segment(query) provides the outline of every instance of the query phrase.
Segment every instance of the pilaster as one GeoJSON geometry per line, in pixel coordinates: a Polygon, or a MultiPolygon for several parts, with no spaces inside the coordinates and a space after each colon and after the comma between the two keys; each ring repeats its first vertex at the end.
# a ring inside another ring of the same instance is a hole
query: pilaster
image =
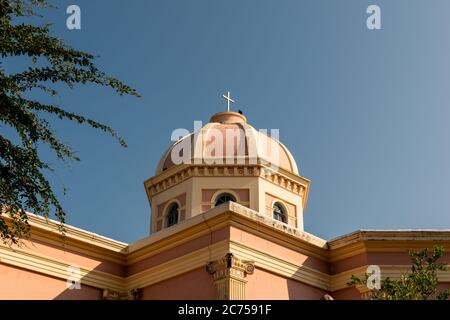
{"type": "Polygon", "coordinates": [[[207,265],[207,271],[213,276],[216,295],[216,299],[221,300],[244,300],[245,298],[246,276],[254,273],[254,262],[248,261],[243,261],[235,257],[232,253],[229,253],[221,259],[211,262],[207,265]]]}

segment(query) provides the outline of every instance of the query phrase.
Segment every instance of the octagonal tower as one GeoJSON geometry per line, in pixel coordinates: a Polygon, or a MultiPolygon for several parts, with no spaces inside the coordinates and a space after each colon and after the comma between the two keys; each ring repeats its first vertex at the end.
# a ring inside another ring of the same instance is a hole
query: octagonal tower
{"type": "Polygon", "coordinates": [[[152,211],[150,232],[154,233],[199,215],[227,201],[234,201],[269,217],[282,222],[287,226],[303,231],[303,211],[306,205],[310,181],[300,176],[295,160],[287,148],[278,140],[258,131],[247,123],[246,117],[237,112],[221,112],[213,115],[208,123],[198,130],[176,141],[164,154],[158,164],[155,175],[144,183],[152,211]]]}

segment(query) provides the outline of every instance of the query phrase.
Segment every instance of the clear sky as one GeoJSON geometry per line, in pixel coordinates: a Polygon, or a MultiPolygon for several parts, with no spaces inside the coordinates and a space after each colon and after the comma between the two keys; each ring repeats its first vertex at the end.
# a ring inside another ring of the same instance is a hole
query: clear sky
{"type": "Polygon", "coordinates": [[[450,228],[450,18],[450,1],[312,0],[273,1],[149,0],[61,0],[49,15],[55,33],[73,46],[98,55],[98,66],[139,90],[143,98],[119,97],[108,89],[88,87],[62,91],[60,105],[111,125],[125,138],[129,146],[125,150],[111,137],[89,128],[58,121],[52,122],[59,135],[75,149],[82,160],[69,168],[56,163],[57,173],[49,176],[69,216],[68,223],[124,242],[132,242],[148,235],[150,211],[142,181],[152,176],[159,159],[170,143],[170,135],[175,128],[193,129],[193,120],[208,121],[213,113],[224,110],[221,94],[229,90],[237,102],[234,108],[243,110],[249,121],[256,128],[280,128],[280,140],[288,147],[297,161],[300,174],[312,180],[310,195],[305,215],[305,230],[327,240],[358,229],[450,228]],[[69,4],[79,4],[82,15],[82,30],[69,31],[66,27],[66,9],[69,4]],[[372,3],[381,7],[382,30],[371,31],[366,28],[366,9],[372,3]],[[69,190],[62,195],[63,185],[69,190]]]}

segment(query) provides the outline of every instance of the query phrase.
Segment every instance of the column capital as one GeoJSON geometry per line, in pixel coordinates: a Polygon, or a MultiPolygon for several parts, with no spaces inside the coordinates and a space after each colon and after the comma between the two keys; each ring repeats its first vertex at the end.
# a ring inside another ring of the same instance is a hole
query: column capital
{"type": "Polygon", "coordinates": [[[141,296],[141,289],[137,289],[137,288],[133,289],[128,292],[126,292],[116,291],[107,288],[103,290],[102,295],[102,299],[105,300],[139,300],[141,296]]]}
{"type": "Polygon", "coordinates": [[[216,290],[216,298],[222,300],[240,300],[245,299],[245,285],[247,281],[245,278],[247,275],[254,274],[255,266],[253,261],[245,261],[237,258],[231,253],[225,254],[225,256],[218,260],[208,263],[206,267],[207,271],[213,276],[214,283],[216,290]]]}

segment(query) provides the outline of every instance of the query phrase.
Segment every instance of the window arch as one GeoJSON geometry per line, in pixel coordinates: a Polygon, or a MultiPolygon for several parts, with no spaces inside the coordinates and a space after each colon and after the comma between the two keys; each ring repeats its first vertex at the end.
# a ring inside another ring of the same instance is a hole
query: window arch
{"type": "Polygon", "coordinates": [[[236,197],[229,193],[223,193],[216,197],[215,204],[215,206],[217,206],[230,201],[236,202],[236,197]]]}
{"type": "Polygon", "coordinates": [[[166,221],[166,226],[169,227],[170,227],[178,223],[179,217],[179,205],[176,203],[174,203],[170,205],[167,212],[166,221]]]}
{"type": "Polygon", "coordinates": [[[287,213],[285,207],[279,202],[275,202],[273,206],[273,217],[274,219],[284,223],[287,223],[287,213]]]}

